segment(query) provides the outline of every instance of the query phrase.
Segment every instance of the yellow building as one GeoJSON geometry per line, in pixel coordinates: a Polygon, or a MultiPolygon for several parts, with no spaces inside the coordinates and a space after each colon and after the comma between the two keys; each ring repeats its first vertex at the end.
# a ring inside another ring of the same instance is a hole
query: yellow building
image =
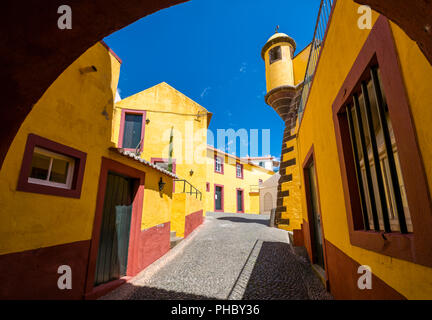
{"type": "Polygon", "coordinates": [[[277,205],[275,219],[275,223],[279,228],[291,231],[299,230],[302,222],[301,196],[300,191],[301,184],[300,179],[300,175],[297,164],[298,160],[297,153],[297,138],[295,130],[295,126],[297,117],[297,110],[303,87],[303,82],[311,48],[310,44],[298,54],[294,55],[296,48],[295,40],[284,33],[278,32],[271,36],[262,48],[261,55],[265,63],[266,73],[267,93],[265,97],[265,102],[275,110],[285,123],[281,154],[280,175],[277,197],[277,205]]]}
{"type": "Polygon", "coordinates": [[[240,158],[217,149],[208,145],[207,152],[207,170],[206,203],[205,205],[206,211],[216,212],[239,213],[260,214],[260,201],[259,186],[261,182],[265,181],[275,174],[273,171],[252,163],[249,159],[240,158]]]}
{"type": "Polygon", "coordinates": [[[116,147],[116,136],[112,134],[114,100],[121,64],[119,58],[101,42],[92,47],[62,73],[46,92],[27,117],[11,145],[0,173],[0,267],[2,275],[1,299],[77,299],[96,297],[124,282],[168,251],[170,247],[170,215],[172,204],[172,186],[175,175],[116,147]],[[60,279],[62,275],[71,277],[71,282],[60,279]]]}
{"type": "Polygon", "coordinates": [[[140,158],[148,161],[174,173],[179,177],[174,184],[174,202],[171,217],[171,231],[175,231],[178,238],[186,236],[203,221],[203,208],[205,194],[207,167],[206,161],[207,131],[212,114],[195,102],[169,85],[164,82],[123,99],[115,104],[113,127],[113,137],[118,147],[138,153],[140,158]]]}
{"type": "MultiPolygon", "coordinates": [[[[311,52],[302,98],[290,111],[295,110],[290,128],[291,141],[283,141],[283,148],[295,153],[295,163],[291,166],[298,172],[301,209],[301,233],[295,232],[295,244],[306,246],[313,266],[336,299],[432,299],[432,209],[430,192],[432,185],[432,132],[429,128],[432,112],[428,107],[432,102],[432,68],[416,44],[397,25],[372,10],[371,19],[372,28],[360,27],[359,22],[358,4],[351,0],[334,2],[330,19],[327,24],[325,13],[319,19],[320,26],[327,25],[325,36],[316,34],[311,52]]],[[[274,85],[293,86],[292,77],[284,65],[279,73],[277,64],[283,65],[283,58],[268,72],[278,74],[267,78],[270,93],[274,85]]],[[[290,48],[292,42],[287,39],[283,43],[282,53],[290,48]]],[[[267,67],[270,52],[264,51],[267,67]]],[[[292,207],[287,204],[287,213],[292,207]]]]}
{"type": "MultiPolygon", "coordinates": [[[[207,130],[212,116],[210,112],[166,83],[161,83],[155,86],[128,97],[116,103],[115,110],[113,133],[118,147],[140,151],[140,157],[167,169],[171,160],[171,169],[179,178],[174,187],[175,197],[178,197],[179,203],[173,206],[172,220],[177,236],[182,237],[185,233],[182,226],[186,224],[182,220],[177,208],[183,207],[187,202],[184,195],[175,195],[179,193],[189,193],[189,198],[198,197],[203,200],[204,212],[213,211],[234,213],[239,212],[259,214],[259,180],[266,181],[274,172],[254,164],[247,160],[223,153],[218,156],[225,161],[220,166],[222,172],[217,172],[215,168],[216,150],[207,145],[207,130]],[[126,119],[128,115],[139,119],[137,136],[132,143],[126,145],[128,137],[122,133],[127,125],[126,119]],[[223,201],[217,207],[221,209],[215,209],[215,198],[219,196],[216,202],[223,201]],[[239,163],[238,173],[236,167],[239,163]]],[[[185,209],[189,213],[196,213],[191,209],[185,209]]]]}

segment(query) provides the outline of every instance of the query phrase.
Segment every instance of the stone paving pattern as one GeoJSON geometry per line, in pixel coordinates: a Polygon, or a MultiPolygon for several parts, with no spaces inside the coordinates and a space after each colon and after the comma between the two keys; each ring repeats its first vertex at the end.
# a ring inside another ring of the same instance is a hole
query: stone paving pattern
{"type": "Polygon", "coordinates": [[[101,299],[130,299],[134,300],[147,299],[232,299],[236,300],[247,299],[267,300],[272,299],[333,299],[313,271],[307,258],[295,254],[289,242],[288,233],[283,230],[268,227],[270,216],[262,216],[239,214],[208,213],[204,223],[188,238],[148,268],[135,277],[133,281],[124,285],[101,299]]]}

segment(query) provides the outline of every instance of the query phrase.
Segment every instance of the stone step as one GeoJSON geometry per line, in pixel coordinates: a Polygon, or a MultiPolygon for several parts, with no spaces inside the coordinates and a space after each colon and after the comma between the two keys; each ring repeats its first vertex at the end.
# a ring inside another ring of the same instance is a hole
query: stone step
{"type": "Polygon", "coordinates": [[[184,238],[178,237],[171,237],[170,242],[170,246],[171,250],[173,248],[181,242],[184,238]]]}

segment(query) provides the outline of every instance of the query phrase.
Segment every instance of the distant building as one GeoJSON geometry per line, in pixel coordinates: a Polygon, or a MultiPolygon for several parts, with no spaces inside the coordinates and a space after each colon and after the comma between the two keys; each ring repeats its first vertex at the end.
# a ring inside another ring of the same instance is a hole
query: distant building
{"type": "Polygon", "coordinates": [[[278,167],[279,167],[280,163],[275,157],[268,155],[270,156],[262,157],[247,157],[241,158],[244,160],[248,162],[272,171],[277,171],[278,167]]]}
{"type": "Polygon", "coordinates": [[[269,215],[273,209],[275,210],[277,206],[277,195],[278,185],[280,177],[280,173],[276,173],[275,175],[264,181],[259,185],[260,201],[260,214],[264,214],[269,215]]]}

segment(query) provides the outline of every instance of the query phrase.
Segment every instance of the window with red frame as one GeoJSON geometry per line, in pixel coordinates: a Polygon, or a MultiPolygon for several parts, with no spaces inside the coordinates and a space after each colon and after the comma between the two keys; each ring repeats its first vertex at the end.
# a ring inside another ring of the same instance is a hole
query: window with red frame
{"type": "Polygon", "coordinates": [[[221,157],[215,156],[215,172],[222,173],[223,173],[223,158],[221,157]]]}
{"type": "Polygon", "coordinates": [[[378,67],[371,67],[367,78],[360,82],[359,88],[352,93],[352,101],[348,102],[342,109],[346,114],[355,166],[356,170],[357,180],[365,230],[408,233],[413,231],[404,182],[401,171],[398,148],[394,135],[385,94],[381,82],[380,71],[378,67]]]}
{"type": "Polygon", "coordinates": [[[80,197],[86,159],[86,153],[36,135],[30,134],[28,137],[25,149],[18,183],[17,190],[21,191],[76,198],[80,197]]]}

